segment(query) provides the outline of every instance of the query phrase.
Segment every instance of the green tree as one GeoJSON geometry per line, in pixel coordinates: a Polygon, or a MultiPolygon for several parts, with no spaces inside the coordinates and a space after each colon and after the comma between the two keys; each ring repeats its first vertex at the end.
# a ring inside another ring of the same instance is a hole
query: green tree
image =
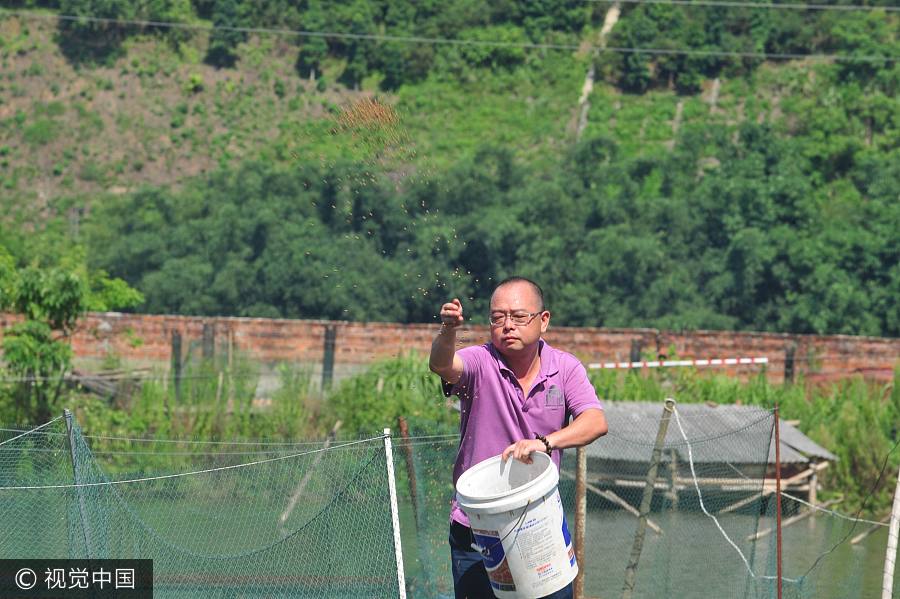
{"type": "Polygon", "coordinates": [[[208,63],[218,67],[233,67],[237,59],[236,50],[237,45],[246,40],[246,32],[223,28],[235,28],[245,26],[241,9],[242,4],[237,0],[218,0],[212,8],[211,19],[215,28],[211,34],[206,59],[208,63]]]}
{"type": "Polygon", "coordinates": [[[0,245],[0,309],[17,313],[24,319],[4,331],[3,348],[6,370],[16,378],[12,393],[15,415],[27,421],[43,422],[48,420],[63,390],[64,375],[71,365],[72,352],[67,340],[75,328],[79,316],[89,309],[105,309],[135,306],[143,300],[142,296],[119,280],[108,278],[102,271],[88,277],[84,268],[59,266],[47,268],[32,265],[17,269],[11,255],[0,245]]]}

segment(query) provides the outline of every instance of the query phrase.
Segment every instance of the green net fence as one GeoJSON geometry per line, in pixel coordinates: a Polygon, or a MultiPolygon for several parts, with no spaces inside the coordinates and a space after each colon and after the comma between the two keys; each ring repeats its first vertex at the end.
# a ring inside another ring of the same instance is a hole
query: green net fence
{"type": "MultiPolygon", "coordinates": [[[[236,442],[106,438],[82,435],[76,424],[70,436],[62,417],[34,431],[0,428],[0,558],[153,558],[156,597],[400,597],[384,438],[296,443],[253,441],[236,442]]],[[[585,550],[582,562],[585,598],[622,597],[628,570],[633,571],[631,597],[757,598],[776,598],[776,573],[773,414],[762,409],[681,405],[669,419],[661,444],[656,444],[663,413],[662,404],[607,405],[611,433],[587,448],[585,550]],[[639,552],[634,548],[642,501],[650,507],[639,552]],[[659,450],[656,476],[647,484],[655,448],[659,450]]],[[[453,596],[447,540],[449,503],[453,493],[451,473],[458,446],[457,433],[412,420],[409,435],[393,435],[393,463],[398,494],[406,596],[424,599],[445,599],[453,596]]],[[[811,510],[802,485],[795,484],[783,493],[783,597],[834,599],[879,597],[887,532],[881,529],[855,545],[850,540],[874,524],[826,509],[811,510]]],[[[574,533],[576,451],[565,452],[558,486],[574,533]]],[[[782,455],[785,480],[810,465],[782,455]]]]}
{"type": "MultiPolygon", "coordinates": [[[[699,599],[757,599],[777,597],[775,465],[772,412],[752,407],[679,405],[677,421],[673,416],[659,449],[659,462],[650,497],[647,525],[634,573],[632,598],[687,597],[699,599]]],[[[610,433],[587,448],[585,549],[582,564],[585,598],[623,597],[627,569],[632,561],[640,509],[663,410],[663,405],[630,403],[619,406],[607,404],[610,433]]],[[[783,597],[835,599],[879,597],[887,530],[880,530],[856,545],[849,541],[875,524],[829,510],[810,508],[801,479],[782,494],[783,528],[783,597]]],[[[458,438],[453,434],[397,440],[398,471],[410,463],[413,480],[401,483],[417,513],[415,547],[405,546],[408,582],[416,597],[440,598],[453,597],[447,541],[448,505],[453,492],[450,468],[456,456],[458,438]]],[[[574,528],[576,451],[566,451],[563,459],[559,487],[570,527],[574,528]]],[[[810,463],[797,453],[782,456],[785,478],[804,473],[810,463]]],[[[427,424],[416,423],[419,431],[430,430],[427,424]]]]}
{"type": "Polygon", "coordinates": [[[155,597],[269,597],[362,598],[398,596],[398,566],[395,557],[384,442],[382,438],[337,443],[325,449],[319,444],[246,446],[230,444],[144,443],[145,448],[122,447],[122,443],[97,442],[106,449],[93,453],[86,440],[75,427],[72,447],[62,418],[35,432],[8,439],[0,448],[0,483],[2,495],[0,557],[14,558],[151,558],[154,565],[155,597]]]}

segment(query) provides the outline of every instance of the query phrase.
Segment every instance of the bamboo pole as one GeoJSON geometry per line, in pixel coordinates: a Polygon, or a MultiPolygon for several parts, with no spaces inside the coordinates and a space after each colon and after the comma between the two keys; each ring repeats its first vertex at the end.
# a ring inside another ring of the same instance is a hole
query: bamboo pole
{"type": "Polygon", "coordinates": [[[327,449],[335,439],[342,423],[339,419],[333,427],[326,439],[323,446],[323,451],[320,451],[309,466],[304,476],[294,490],[285,509],[280,516],[278,524],[280,535],[286,536],[285,524],[296,506],[312,476],[319,462],[325,454],[327,449]]]}
{"type": "Polygon", "coordinates": [[[404,453],[407,469],[407,477],[411,501],[413,508],[413,514],[417,530],[419,525],[419,510],[417,494],[417,481],[415,473],[415,462],[413,452],[413,448],[410,442],[408,425],[404,416],[398,416],[398,426],[400,433],[400,437],[403,443],[404,449],[404,453]]]}
{"type": "MultiPolygon", "coordinates": [[[[761,499],[775,492],[775,486],[765,486],[771,483],[764,482],[764,488],[761,496],[754,495],[734,503],[724,508],[716,513],[721,514],[727,513],[761,499]]],[[[811,477],[813,473],[828,467],[828,462],[820,462],[814,466],[803,471],[789,478],[782,481],[782,486],[791,486],[798,481],[811,477]]]]}
{"type": "Polygon", "coordinates": [[[894,496],[889,528],[888,542],[885,557],[885,561],[883,581],[882,599],[892,599],[892,594],[894,573],[897,555],[898,537],[898,533],[900,533],[900,471],[898,471],[898,478],[894,496]]]}
{"type": "Polygon", "coordinates": [[[576,471],[575,504],[575,532],[574,547],[578,572],[574,582],[574,599],[584,599],[585,556],[586,524],[586,477],[587,459],[586,448],[582,446],[576,449],[577,467],[576,471]]]}
{"type": "MultiPolygon", "coordinates": [[[[585,484],[586,489],[609,501],[618,505],[636,517],[640,518],[640,512],[617,494],[612,491],[601,489],[589,483],[585,484]]],[[[656,534],[661,535],[663,532],[660,526],[651,519],[647,517],[647,527],[654,531],[656,534]]],[[[573,480],[576,476],[565,470],[560,470],[561,474],[573,480]]]]}
{"type": "Polygon", "coordinates": [[[851,545],[855,545],[861,542],[866,538],[876,531],[884,526],[887,526],[890,518],[890,516],[886,516],[876,523],[871,525],[867,530],[853,537],[850,541],[851,545]]]}
{"type": "MultiPolygon", "coordinates": [[[[810,509],[788,518],[781,523],[781,529],[786,528],[797,522],[807,519],[816,513],[816,509],[810,508],[810,509]]],[[[755,541],[770,535],[775,529],[769,528],[750,535],[745,539],[748,541],[755,541]]],[[[822,504],[815,506],[824,509],[841,502],[844,498],[841,497],[829,500],[822,504]]]]}
{"type": "Polygon", "coordinates": [[[622,599],[629,599],[633,596],[637,569],[642,549],[649,514],[663,446],[671,416],[674,410],[675,400],[667,397],[660,422],[651,458],[641,503],[639,518],[629,562],[626,568],[622,599]]]}

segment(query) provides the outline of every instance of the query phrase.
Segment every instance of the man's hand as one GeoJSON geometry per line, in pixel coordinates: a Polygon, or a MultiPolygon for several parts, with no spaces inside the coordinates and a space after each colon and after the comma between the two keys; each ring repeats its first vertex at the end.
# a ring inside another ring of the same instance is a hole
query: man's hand
{"type": "Polygon", "coordinates": [[[451,302],[443,304],[440,313],[442,324],[450,328],[457,328],[462,325],[464,321],[463,310],[461,303],[459,299],[454,298],[451,302]]]}
{"type": "Polygon", "coordinates": [[[524,463],[529,464],[533,462],[531,455],[534,452],[542,452],[546,450],[546,447],[542,441],[535,439],[523,439],[511,445],[504,450],[502,454],[502,460],[506,461],[510,456],[524,463]]]}
{"type": "Polygon", "coordinates": [[[462,325],[464,321],[462,305],[458,299],[454,298],[451,302],[445,303],[442,307],[440,313],[442,326],[433,342],[429,362],[429,366],[431,370],[441,376],[444,381],[451,384],[456,384],[461,378],[464,368],[464,364],[460,356],[456,355],[456,329],[462,325]]]}

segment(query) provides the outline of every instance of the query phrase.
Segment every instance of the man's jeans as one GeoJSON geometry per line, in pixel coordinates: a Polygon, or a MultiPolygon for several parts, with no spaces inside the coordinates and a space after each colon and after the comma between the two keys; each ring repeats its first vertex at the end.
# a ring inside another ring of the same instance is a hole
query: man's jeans
{"type": "MultiPolygon", "coordinates": [[[[450,543],[455,594],[455,599],[495,599],[481,555],[470,546],[474,540],[471,529],[453,521],[450,528],[449,544],[450,543]]],[[[573,587],[571,583],[564,588],[541,599],[573,599],[573,587]]]]}

